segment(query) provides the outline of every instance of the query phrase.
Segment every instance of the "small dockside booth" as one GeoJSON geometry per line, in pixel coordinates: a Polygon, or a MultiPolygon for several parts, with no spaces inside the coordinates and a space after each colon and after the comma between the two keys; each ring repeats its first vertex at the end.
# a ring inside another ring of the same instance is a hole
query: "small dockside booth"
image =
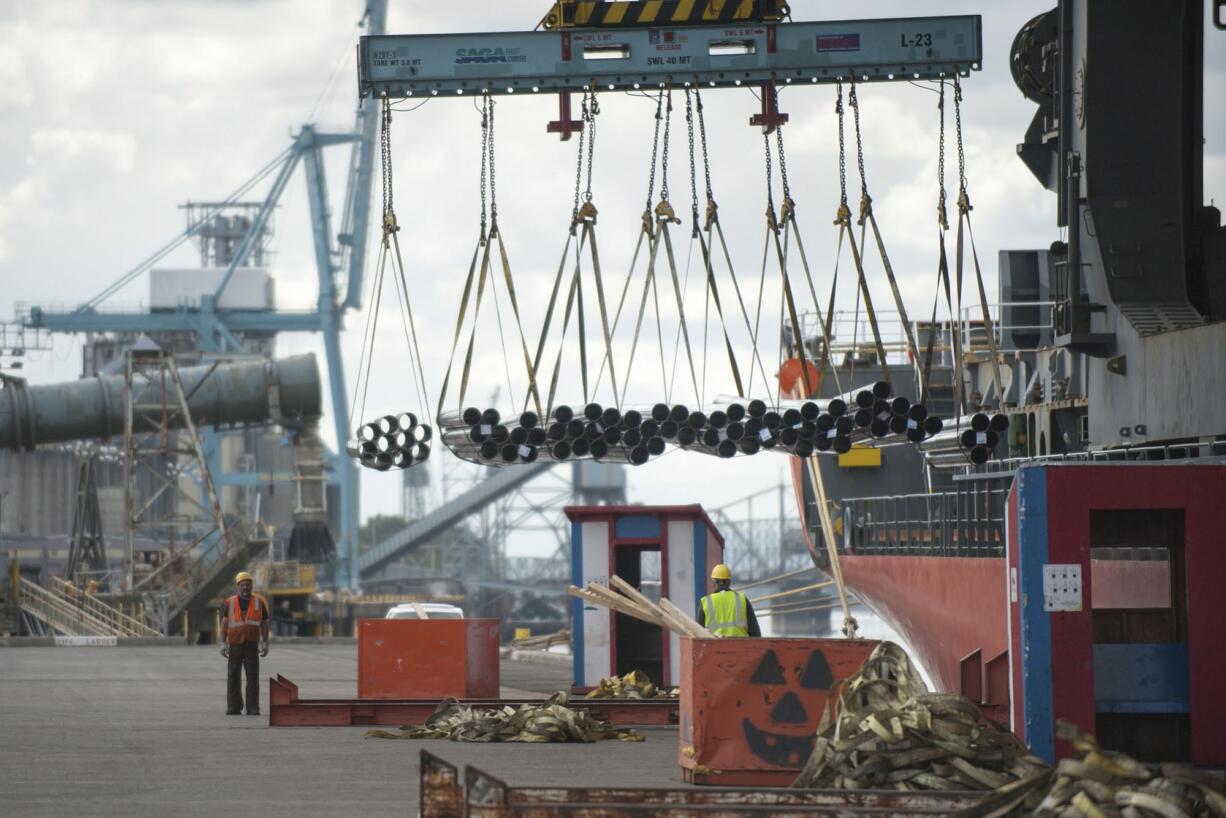
{"type": "MultiPolygon", "coordinates": [[[[700,504],[675,506],[572,506],[564,509],[571,523],[572,584],[582,587],[593,581],[606,586],[614,573],[655,601],[664,595],[683,610],[695,612],[699,599],[708,592],[709,570],[723,560],[724,540],[700,504]]],[[[602,678],[638,670],[645,673],[658,685],[669,687],[681,684],[681,653],[679,637],[655,626],[572,597],[573,683],[575,691],[585,691],[597,686],[602,678]]]]}

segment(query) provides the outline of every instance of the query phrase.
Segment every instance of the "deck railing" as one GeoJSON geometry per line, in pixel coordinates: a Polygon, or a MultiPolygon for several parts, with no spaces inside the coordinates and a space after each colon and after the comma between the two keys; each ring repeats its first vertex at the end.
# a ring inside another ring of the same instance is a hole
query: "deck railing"
{"type": "Polygon", "coordinates": [[[842,552],[851,554],[986,557],[1001,557],[1004,552],[1005,510],[1009,485],[1006,481],[974,481],[947,492],[847,499],[843,509],[842,552]]]}

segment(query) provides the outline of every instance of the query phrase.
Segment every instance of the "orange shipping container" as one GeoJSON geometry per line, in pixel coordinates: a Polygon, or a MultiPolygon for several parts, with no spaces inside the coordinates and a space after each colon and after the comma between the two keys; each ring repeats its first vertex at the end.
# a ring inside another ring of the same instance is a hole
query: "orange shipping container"
{"type": "Polygon", "coordinates": [[[833,685],[857,671],[879,643],[871,640],[771,638],[715,639],[683,639],[681,643],[680,760],[686,782],[735,786],[790,786],[811,753],[816,731],[833,685]]]}
{"type": "Polygon", "coordinates": [[[498,698],[500,687],[499,660],[499,619],[412,620],[408,619],[367,619],[358,621],[358,698],[387,699],[498,698]]]}

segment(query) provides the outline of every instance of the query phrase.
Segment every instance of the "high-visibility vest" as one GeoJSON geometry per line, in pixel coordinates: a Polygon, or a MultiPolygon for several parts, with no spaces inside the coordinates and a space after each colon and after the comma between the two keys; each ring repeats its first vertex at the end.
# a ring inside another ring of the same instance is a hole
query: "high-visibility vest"
{"type": "Polygon", "coordinates": [[[701,601],[707,629],[720,637],[745,637],[749,636],[748,625],[748,601],[743,592],[727,590],[704,596],[701,601]]]}
{"type": "Polygon", "coordinates": [[[261,596],[253,593],[248,603],[245,617],[240,606],[238,595],[233,595],[227,599],[226,605],[228,621],[226,639],[229,644],[241,644],[245,642],[256,642],[260,640],[263,611],[267,604],[261,596]]]}

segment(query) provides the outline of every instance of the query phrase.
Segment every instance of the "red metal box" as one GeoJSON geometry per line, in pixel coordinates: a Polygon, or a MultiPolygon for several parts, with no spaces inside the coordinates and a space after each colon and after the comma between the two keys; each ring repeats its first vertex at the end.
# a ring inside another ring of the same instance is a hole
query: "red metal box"
{"type": "Polygon", "coordinates": [[[832,687],[857,671],[879,643],[871,640],[774,638],[681,639],[680,760],[686,782],[735,786],[790,786],[810,755],[818,726],[832,687]]]}
{"type": "Polygon", "coordinates": [[[358,697],[374,699],[410,698],[498,698],[500,690],[499,654],[499,619],[412,620],[408,619],[365,619],[358,623],[358,697]]]}

